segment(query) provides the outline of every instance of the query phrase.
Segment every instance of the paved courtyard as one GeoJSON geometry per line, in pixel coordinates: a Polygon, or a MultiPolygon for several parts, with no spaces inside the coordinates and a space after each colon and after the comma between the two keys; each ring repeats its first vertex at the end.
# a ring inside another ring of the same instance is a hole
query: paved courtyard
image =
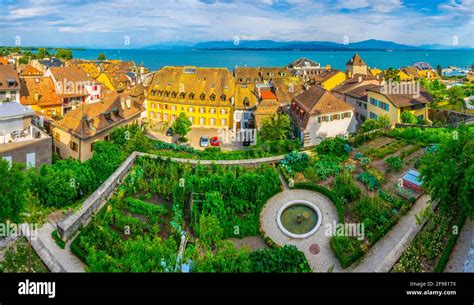
{"type": "Polygon", "coordinates": [[[332,225],[337,222],[337,212],[332,202],[325,196],[319,193],[307,190],[290,190],[285,187],[285,191],[281,192],[270,199],[263,208],[260,216],[261,224],[261,228],[269,238],[270,238],[276,243],[280,245],[290,244],[295,246],[304,253],[313,272],[327,272],[331,269],[336,272],[341,270],[340,265],[330,248],[329,242],[329,238],[325,233],[327,225],[332,225]],[[317,205],[321,211],[322,219],[321,225],[317,231],[308,238],[298,239],[291,238],[284,234],[279,228],[276,220],[278,211],[284,204],[294,200],[303,200],[308,201],[317,205]],[[311,253],[310,246],[316,243],[319,247],[319,253],[315,254],[311,253]]]}

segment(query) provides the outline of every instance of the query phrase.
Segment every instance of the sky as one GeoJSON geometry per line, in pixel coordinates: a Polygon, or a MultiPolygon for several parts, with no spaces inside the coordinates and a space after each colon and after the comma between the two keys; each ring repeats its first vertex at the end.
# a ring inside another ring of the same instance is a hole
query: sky
{"type": "Polygon", "coordinates": [[[268,39],[278,41],[328,41],[342,43],[345,35],[350,43],[370,39],[387,40],[410,45],[434,44],[474,46],[474,0],[353,0],[347,1],[281,0],[85,0],[0,0],[0,45],[108,47],[113,48],[137,48],[160,44],[177,44],[181,42],[193,43],[202,41],[233,40],[237,37],[241,40],[268,39]]]}

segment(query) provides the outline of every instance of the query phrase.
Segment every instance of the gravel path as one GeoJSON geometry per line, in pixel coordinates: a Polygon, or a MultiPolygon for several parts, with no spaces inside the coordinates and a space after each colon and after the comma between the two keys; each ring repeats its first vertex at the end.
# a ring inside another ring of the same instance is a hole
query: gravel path
{"type": "Polygon", "coordinates": [[[307,190],[289,190],[285,188],[285,190],[271,198],[264,207],[260,215],[261,224],[261,228],[264,233],[276,243],[279,245],[293,244],[304,253],[313,272],[327,272],[330,268],[334,271],[341,271],[340,265],[330,248],[329,241],[329,237],[325,235],[326,226],[337,222],[337,212],[332,202],[326,197],[319,193],[307,190]],[[322,222],[320,228],[310,237],[303,239],[297,239],[291,238],[286,235],[279,229],[276,219],[278,211],[284,204],[294,200],[303,200],[311,202],[317,205],[321,211],[322,217],[322,222]],[[312,254],[309,247],[313,244],[317,244],[320,250],[318,254],[312,254]]]}
{"type": "Polygon", "coordinates": [[[454,247],[449,260],[444,271],[445,272],[474,272],[474,220],[468,218],[465,223],[458,237],[455,247],[454,247]]]}
{"type": "Polygon", "coordinates": [[[359,263],[348,268],[343,271],[350,272],[389,272],[393,266],[398,260],[406,248],[422,227],[422,224],[417,225],[415,215],[425,208],[430,201],[430,197],[427,195],[422,195],[416,202],[405,216],[403,216],[395,226],[367,252],[359,263]]]}

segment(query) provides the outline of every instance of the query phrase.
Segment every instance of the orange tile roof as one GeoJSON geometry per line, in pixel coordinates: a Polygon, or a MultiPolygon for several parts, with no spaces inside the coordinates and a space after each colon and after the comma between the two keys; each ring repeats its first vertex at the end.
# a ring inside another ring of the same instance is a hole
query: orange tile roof
{"type": "Polygon", "coordinates": [[[52,79],[49,77],[39,77],[35,78],[21,78],[20,103],[24,105],[37,105],[41,107],[58,105],[62,105],[62,100],[58,94],[56,94],[55,88],[52,79]]]}
{"type": "Polygon", "coordinates": [[[43,72],[30,65],[28,65],[23,69],[21,71],[20,76],[42,76],[43,74],[43,72]]]}
{"type": "Polygon", "coordinates": [[[261,94],[261,99],[264,100],[274,99],[277,100],[277,97],[273,92],[269,91],[263,91],[262,89],[261,94]]]}
{"type": "Polygon", "coordinates": [[[330,92],[319,86],[313,86],[304,92],[298,95],[293,99],[293,103],[303,111],[304,111],[304,118],[296,120],[297,125],[300,127],[306,128],[311,116],[317,116],[323,114],[337,113],[347,111],[353,111],[354,109],[350,104],[338,98],[330,92]]]}
{"type": "Polygon", "coordinates": [[[138,118],[144,109],[141,104],[130,101],[130,109],[125,100],[129,97],[125,94],[120,94],[113,92],[106,95],[102,101],[91,104],[83,104],[74,110],[67,112],[63,119],[53,123],[54,126],[82,138],[89,138],[99,133],[112,128],[130,119],[138,118]]]}

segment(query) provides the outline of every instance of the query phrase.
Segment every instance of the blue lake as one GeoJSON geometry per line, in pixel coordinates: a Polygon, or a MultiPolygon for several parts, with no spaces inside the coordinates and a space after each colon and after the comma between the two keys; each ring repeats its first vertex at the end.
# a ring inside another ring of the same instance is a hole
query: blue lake
{"type": "MultiPolygon", "coordinates": [[[[104,53],[108,59],[132,60],[138,64],[142,63],[150,69],[155,70],[167,65],[192,65],[204,67],[226,67],[231,69],[237,66],[283,66],[300,57],[307,57],[318,62],[323,66],[328,64],[337,69],[345,69],[345,64],[353,55],[355,51],[218,51],[196,50],[158,50],[136,49],[87,49],[74,51],[74,57],[82,59],[96,59],[100,53],[104,53]]],[[[444,67],[451,66],[467,67],[474,63],[474,50],[451,50],[445,51],[357,51],[369,66],[384,69],[391,67],[403,67],[418,61],[425,61],[435,68],[438,64],[444,67]]]]}

